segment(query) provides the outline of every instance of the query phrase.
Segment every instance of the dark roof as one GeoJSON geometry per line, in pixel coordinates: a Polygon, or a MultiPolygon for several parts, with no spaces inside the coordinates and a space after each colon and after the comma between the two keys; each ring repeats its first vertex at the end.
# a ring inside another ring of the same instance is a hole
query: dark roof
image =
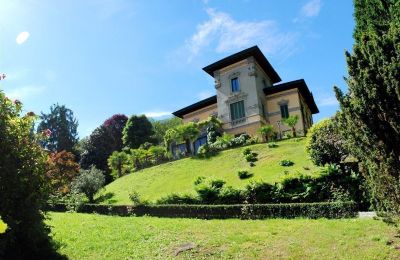
{"type": "Polygon", "coordinates": [[[264,55],[258,47],[259,46],[254,46],[244,50],[222,59],[203,68],[203,70],[213,77],[214,70],[215,71],[245,59],[252,56],[256,59],[258,63],[262,68],[268,76],[269,76],[273,83],[281,82],[281,79],[264,55]]]}
{"type": "Polygon", "coordinates": [[[200,101],[188,106],[181,109],[172,113],[174,115],[181,118],[185,115],[192,112],[197,110],[208,106],[213,104],[217,103],[217,96],[215,95],[200,101]]]}
{"type": "Polygon", "coordinates": [[[265,88],[263,90],[266,95],[274,94],[283,91],[292,89],[297,88],[305,100],[310,109],[313,115],[314,114],[319,113],[319,110],[314,100],[312,93],[310,92],[308,87],[304,79],[301,79],[293,81],[284,83],[265,88]]]}

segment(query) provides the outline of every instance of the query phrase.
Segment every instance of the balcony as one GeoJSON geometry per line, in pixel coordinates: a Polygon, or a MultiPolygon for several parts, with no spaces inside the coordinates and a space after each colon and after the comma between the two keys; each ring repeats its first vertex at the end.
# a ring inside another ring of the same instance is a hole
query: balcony
{"type": "Polygon", "coordinates": [[[232,127],[245,123],[247,118],[246,117],[242,117],[244,118],[241,118],[233,120],[230,122],[231,126],[232,127]]]}

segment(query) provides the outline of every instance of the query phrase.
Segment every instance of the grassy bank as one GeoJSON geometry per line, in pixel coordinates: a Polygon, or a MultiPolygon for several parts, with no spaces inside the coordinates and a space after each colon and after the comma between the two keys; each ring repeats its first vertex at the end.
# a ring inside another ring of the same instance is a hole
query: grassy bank
{"type": "Polygon", "coordinates": [[[308,158],[304,148],[305,140],[288,140],[280,142],[278,148],[268,148],[266,144],[260,144],[249,146],[254,152],[258,153],[258,160],[255,167],[249,167],[242,154],[243,148],[237,148],[221,152],[217,156],[207,159],[202,159],[188,158],[145,169],[120,178],[108,185],[100,194],[107,198],[103,203],[118,204],[130,204],[129,194],[135,191],[139,193],[142,199],[153,201],[169,194],[174,193],[193,193],[193,183],[198,176],[203,176],[207,177],[212,176],[226,181],[228,185],[239,188],[245,186],[250,180],[262,180],[270,183],[279,182],[281,178],[287,174],[300,172],[309,175],[313,175],[318,174],[318,167],[314,166],[308,158]],[[239,179],[237,172],[242,169],[246,169],[255,175],[252,178],[244,180],[239,179]],[[295,164],[289,167],[280,166],[280,161],[285,159],[292,160],[295,164]]]}

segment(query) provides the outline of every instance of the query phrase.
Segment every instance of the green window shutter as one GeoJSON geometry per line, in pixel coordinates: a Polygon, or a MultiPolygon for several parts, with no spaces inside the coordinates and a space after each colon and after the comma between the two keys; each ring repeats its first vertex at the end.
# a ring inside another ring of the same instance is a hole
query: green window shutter
{"type": "Polygon", "coordinates": [[[234,103],[230,104],[231,116],[231,120],[235,120],[237,119],[244,118],[245,117],[244,102],[245,101],[241,101],[234,103]]]}

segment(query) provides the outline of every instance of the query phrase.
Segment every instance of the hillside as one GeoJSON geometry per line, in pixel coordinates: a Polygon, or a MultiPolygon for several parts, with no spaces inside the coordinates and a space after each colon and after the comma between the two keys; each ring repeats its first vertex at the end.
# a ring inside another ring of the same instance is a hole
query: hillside
{"type": "Polygon", "coordinates": [[[313,165],[308,158],[304,147],[305,143],[305,139],[278,141],[278,148],[268,148],[266,144],[259,144],[248,146],[253,151],[259,154],[255,167],[249,167],[242,154],[243,147],[227,150],[219,153],[218,155],[208,159],[189,158],[167,163],[142,170],[120,178],[106,186],[98,195],[106,199],[101,203],[114,204],[130,204],[129,195],[134,191],[138,192],[141,198],[146,200],[153,201],[172,193],[193,193],[194,189],[194,182],[198,176],[210,177],[212,176],[219,179],[225,180],[227,185],[240,188],[245,186],[250,180],[261,180],[271,183],[279,182],[284,175],[288,173],[295,173],[300,172],[304,174],[313,175],[318,174],[319,168],[313,165]],[[255,175],[252,178],[244,180],[239,179],[237,172],[242,169],[246,169],[255,175]],[[279,166],[279,162],[285,159],[292,160],[295,164],[290,167],[279,166]]]}

